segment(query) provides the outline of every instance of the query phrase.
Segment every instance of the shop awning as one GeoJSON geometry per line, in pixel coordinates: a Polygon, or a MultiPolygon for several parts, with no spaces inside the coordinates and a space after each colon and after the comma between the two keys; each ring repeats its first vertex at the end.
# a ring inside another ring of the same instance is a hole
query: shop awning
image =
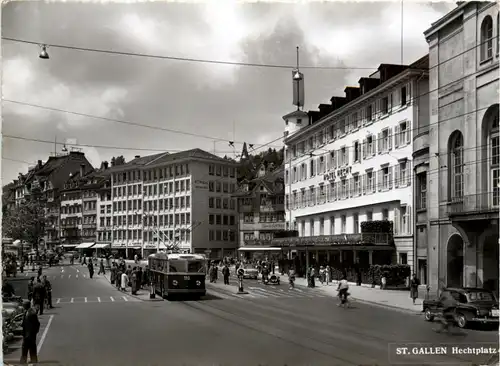
{"type": "Polygon", "coordinates": [[[75,247],[77,248],[74,249],[88,249],[92,247],[95,243],[96,242],[85,242],[75,247]]]}
{"type": "Polygon", "coordinates": [[[95,244],[92,248],[93,249],[103,249],[109,247],[110,244],[108,243],[99,243],[95,244]]]}
{"type": "Polygon", "coordinates": [[[238,251],[281,251],[282,249],[283,248],[273,247],[241,247],[243,248],[239,248],[238,251]]]}
{"type": "Polygon", "coordinates": [[[168,249],[166,245],[164,243],[160,242],[160,243],[149,244],[145,244],[144,247],[146,249],[157,249],[157,248],[161,250],[166,250],[168,249]]]}
{"type": "Polygon", "coordinates": [[[21,243],[21,240],[17,239],[18,240],[16,240],[11,244],[15,247],[20,247],[21,243]]]}
{"type": "Polygon", "coordinates": [[[65,248],[74,248],[78,245],[76,244],[62,244],[64,245],[60,245],[60,247],[65,248]]]}

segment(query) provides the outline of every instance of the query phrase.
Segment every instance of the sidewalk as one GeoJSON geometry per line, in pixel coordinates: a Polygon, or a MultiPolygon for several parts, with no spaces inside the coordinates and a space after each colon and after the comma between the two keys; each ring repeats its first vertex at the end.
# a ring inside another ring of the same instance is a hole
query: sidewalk
{"type": "MultiPolygon", "coordinates": [[[[415,305],[410,297],[409,291],[387,290],[381,290],[379,285],[372,289],[370,285],[365,285],[357,286],[355,283],[349,282],[349,292],[353,300],[358,302],[370,304],[417,314],[422,313],[422,304],[423,300],[420,298],[416,300],[415,305]]],[[[334,297],[338,296],[337,288],[338,284],[338,281],[334,281],[328,285],[323,285],[316,279],[315,284],[317,290],[328,294],[334,297]]],[[[307,280],[304,278],[296,278],[295,283],[297,285],[307,287],[307,280]]],[[[288,282],[287,276],[284,276],[283,283],[288,282]]]]}
{"type": "MultiPolygon", "coordinates": [[[[130,288],[127,288],[127,292],[125,292],[125,294],[136,298],[142,301],[164,301],[164,299],[163,299],[157,295],[156,295],[154,299],[150,299],[150,294],[149,287],[145,287],[147,288],[140,289],[135,296],[130,292],[130,288]]],[[[110,276],[110,271],[106,271],[105,275],[102,276],[109,284],[111,286],[117,291],[120,291],[118,290],[117,290],[115,285],[111,285],[110,276]]]]}

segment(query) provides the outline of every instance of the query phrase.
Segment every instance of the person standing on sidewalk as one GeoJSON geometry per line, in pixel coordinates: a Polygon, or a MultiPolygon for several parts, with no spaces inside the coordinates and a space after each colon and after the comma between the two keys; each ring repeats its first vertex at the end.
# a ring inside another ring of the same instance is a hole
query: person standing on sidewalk
{"type": "Polygon", "coordinates": [[[115,281],[116,287],[119,291],[121,288],[121,280],[123,272],[120,267],[117,267],[117,273],[115,281]]]}
{"type": "Polygon", "coordinates": [[[45,288],[42,284],[40,278],[38,278],[37,282],[34,287],[33,294],[33,301],[35,308],[40,315],[43,315],[44,305],[46,293],[45,288]]]}
{"type": "Polygon", "coordinates": [[[142,289],[143,282],[143,274],[142,267],[139,266],[137,272],[137,287],[138,289],[142,289]]]}
{"type": "Polygon", "coordinates": [[[132,295],[136,295],[137,293],[138,288],[137,273],[137,269],[138,268],[134,267],[131,274],[131,291],[132,295]]]}
{"type": "Polygon", "coordinates": [[[30,363],[38,363],[37,350],[36,338],[40,328],[40,323],[37,316],[36,311],[32,308],[29,301],[23,301],[24,314],[22,324],[22,334],[23,340],[21,353],[20,364],[27,364],[28,351],[30,355],[30,363]]]}
{"type": "Polygon", "coordinates": [[[50,281],[48,280],[46,275],[43,276],[43,281],[42,283],[45,289],[48,307],[51,309],[53,309],[52,302],[52,287],[50,281]]]}
{"type": "Polygon", "coordinates": [[[415,302],[418,297],[418,288],[420,284],[420,282],[416,275],[417,274],[413,274],[412,281],[411,279],[410,286],[410,295],[413,301],[413,304],[415,304],[415,302]]]}
{"type": "Polygon", "coordinates": [[[115,283],[117,274],[117,270],[116,263],[113,263],[111,268],[110,271],[110,282],[113,286],[115,283]]]}
{"type": "Polygon", "coordinates": [[[229,285],[229,280],[230,272],[229,267],[225,264],[222,270],[222,271],[224,282],[225,285],[229,285]]]}
{"type": "Polygon", "coordinates": [[[129,282],[129,279],[126,273],[122,273],[121,276],[121,281],[120,287],[121,291],[126,292],[126,288],[129,282]]]}
{"type": "Polygon", "coordinates": [[[102,257],[100,262],[98,275],[105,275],[104,259],[103,261],[102,257]]]}
{"type": "Polygon", "coordinates": [[[331,269],[329,265],[327,265],[325,269],[325,275],[326,285],[328,286],[331,281],[331,269]]]}

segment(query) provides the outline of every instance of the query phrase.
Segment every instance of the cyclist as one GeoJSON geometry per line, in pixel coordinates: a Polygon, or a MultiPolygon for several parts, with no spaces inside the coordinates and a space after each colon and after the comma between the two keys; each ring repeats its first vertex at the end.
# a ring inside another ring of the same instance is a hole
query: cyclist
{"type": "Polygon", "coordinates": [[[441,320],[441,328],[435,331],[441,332],[445,330],[449,332],[450,330],[450,325],[453,327],[455,319],[455,312],[458,302],[449,292],[444,292],[441,301],[443,308],[443,312],[441,320]]]}
{"type": "Polygon", "coordinates": [[[349,306],[348,297],[348,293],[349,285],[346,276],[344,275],[339,283],[337,291],[339,292],[339,297],[341,301],[338,305],[339,306],[344,305],[344,308],[346,305],[349,306]]]}

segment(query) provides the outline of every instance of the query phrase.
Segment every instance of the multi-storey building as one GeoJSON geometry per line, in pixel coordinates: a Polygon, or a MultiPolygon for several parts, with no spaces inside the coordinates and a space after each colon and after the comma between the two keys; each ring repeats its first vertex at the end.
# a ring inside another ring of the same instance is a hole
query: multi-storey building
{"type": "MultiPolygon", "coordinates": [[[[304,258],[306,249],[309,253],[306,261],[338,263],[353,263],[363,264],[396,262],[413,265],[412,150],[413,129],[419,119],[428,119],[428,98],[413,98],[428,90],[428,60],[427,55],[409,66],[381,64],[377,71],[368,77],[359,79],[359,87],[346,87],[344,97],[333,97],[330,105],[321,104],[318,112],[305,112],[298,110],[283,117],[285,124],[286,145],[285,184],[288,228],[299,231],[299,237],[292,242],[304,258]],[[393,233],[368,237],[361,234],[361,222],[374,220],[393,221],[393,233]]],[[[291,241],[285,238],[274,240],[276,244],[291,241]]]]}
{"type": "Polygon", "coordinates": [[[112,168],[112,213],[113,217],[112,248],[119,251],[128,257],[140,252],[143,257],[153,251],[173,245],[186,252],[205,253],[217,259],[225,255],[234,255],[236,246],[236,224],[209,222],[211,215],[236,215],[236,207],[231,195],[236,183],[236,163],[230,160],[221,158],[199,149],[194,149],[174,154],[164,153],[143,157],[138,156],[129,163],[112,168]]]}
{"type": "Polygon", "coordinates": [[[88,226],[83,231],[83,204],[82,179],[85,175],[84,166],[81,166],[79,171],[70,173],[69,179],[65,182],[64,187],[61,191],[60,209],[61,227],[61,238],[65,246],[78,245],[79,248],[84,249],[86,243],[87,247],[89,247],[95,243],[95,237],[90,236],[89,233],[88,226]]]}
{"type": "Polygon", "coordinates": [[[29,169],[26,175],[20,174],[16,187],[16,204],[21,204],[26,197],[33,196],[46,206],[46,219],[45,228],[44,247],[54,249],[56,245],[61,244],[60,228],[60,191],[63,187],[70,173],[78,170],[82,164],[87,169],[92,169],[92,167],[85,157],[84,153],[76,151],[71,152],[50,157],[44,164],[40,159],[37,165],[29,169]]]}
{"type": "Polygon", "coordinates": [[[415,164],[417,214],[416,227],[417,248],[419,261],[429,260],[427,271],[432,292],[439,291],[440,286],[462,286],[483,287],[498,291],[499,265],[498,257],[499,207],[500,197],[499,118],[499,8],[496,2],[460,2],[456,8],[435,23],[424,33],[429,44],[430,74],[430,122],[418,126],[419,132],[415,137],[415,164]]]}
{"type": "MultiPolygon", "coordinates": [[[[276,232],[285,230],[284,186],[284,171],[283,167],[274,167],[270,164],[263,162],[257,170],[257,177],[251,180],[244,180],[240,182],[238,189],[234,195],[237,200],[238,210],[239,232],[239,250],[243,252],[258,252],[264,250],[265,246],[270,246],[276,232]]],[[[220,217],[216,217],[216,221],[221,221],[220,217]]]]}
{"type": "Polygon", "coordinates": [[[112,217],[111,180],[111,171],[113,170],[108,167],[108,162],[103,162],[100,170],[95,172],[95,176],[97,179],[96,194],[97,192],[97,211],[96,215],[97,229],[97,245],[104,247],[110,247],[112,240],[112,217]]]}

